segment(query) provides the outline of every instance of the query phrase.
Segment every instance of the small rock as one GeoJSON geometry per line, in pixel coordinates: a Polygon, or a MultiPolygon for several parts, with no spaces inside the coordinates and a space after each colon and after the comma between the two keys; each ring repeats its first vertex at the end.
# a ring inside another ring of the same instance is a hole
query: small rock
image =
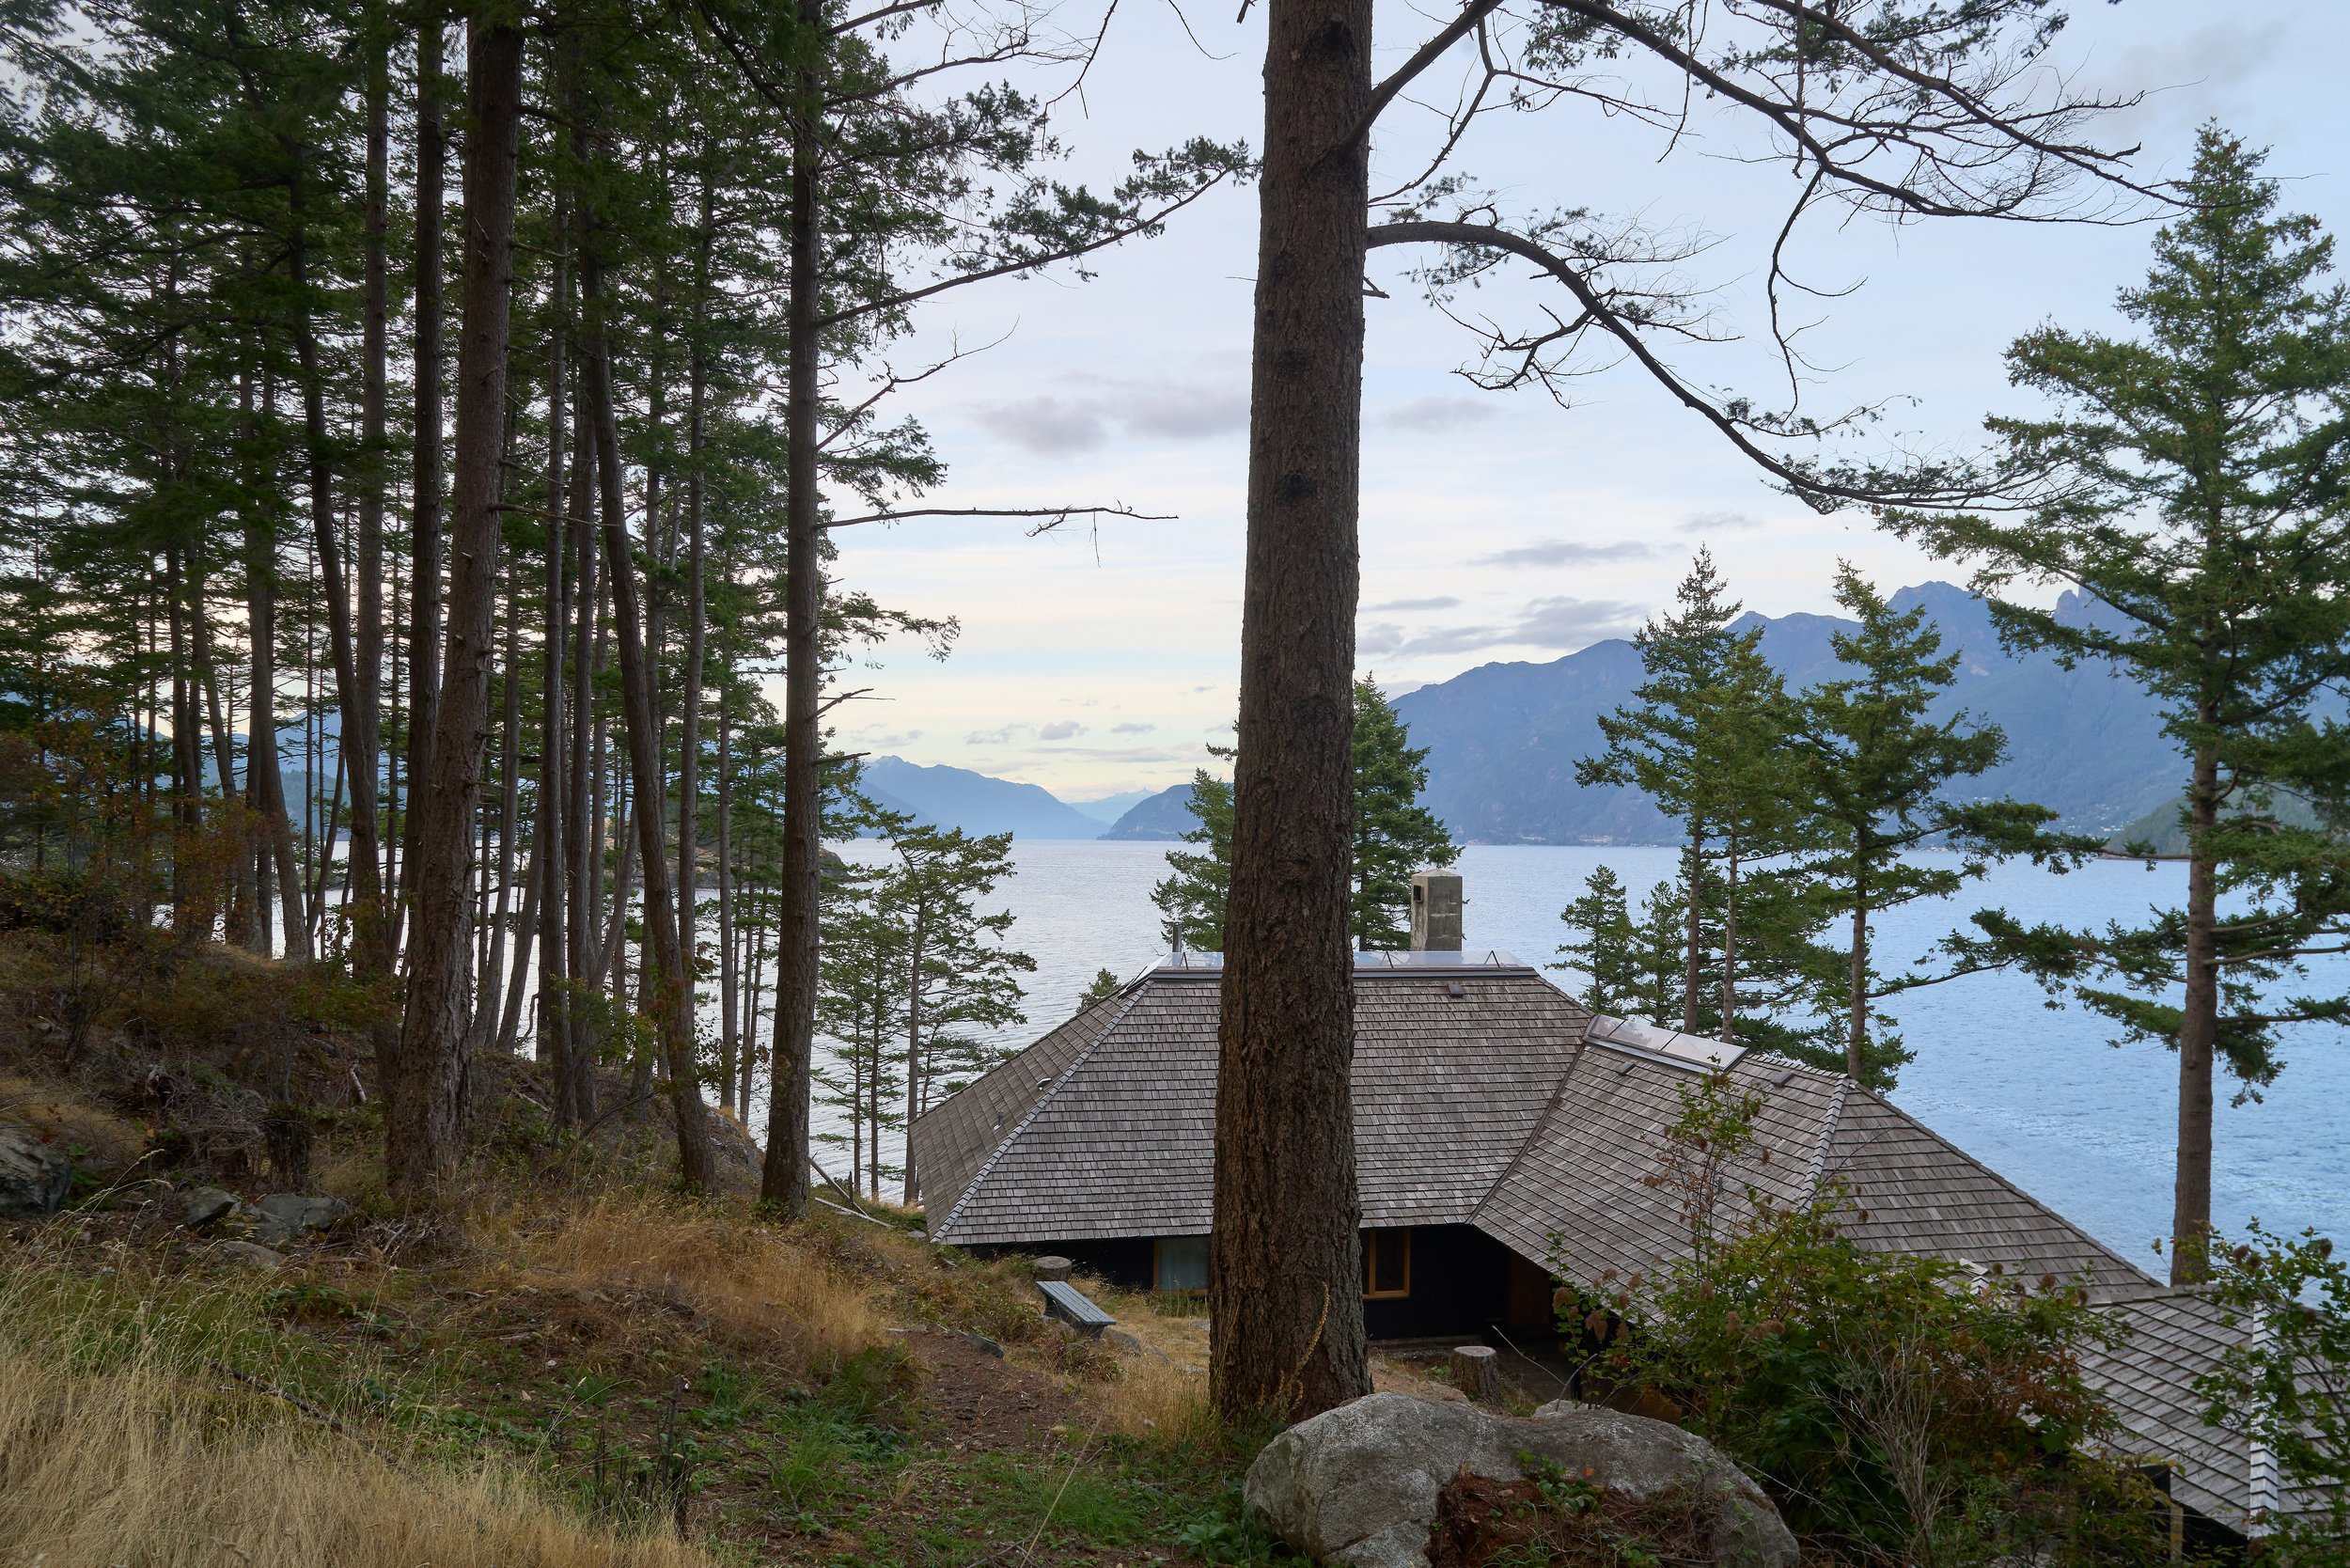
{"type": "Polygon", "coordinates": [[[1548,1463],[1635,1501],[1665,1494],[1697,1493],[1710,1503],[1710,1546],[1703,1561],[1733,1568],[1796,1568],[1796,1543],[1765,1495],[1730,1460],[1702,1439],[1666,1423],[1593,1407],[1564,1410],[1539,1419],[1516,1419],[1470,1406],[1384,1392],[1366,1396],[1292,1427],[1267,1445],[1247,1471],[1243,1494],[1249,1512],[1294,1549],[1316,1560],[1358,1568],[1427,1568],[1431,1529],[1443,1485],[1464,1471],[1496,1481],[1520,1481],[1527,1458],[1548,1463]]]}
{"type": "Polygon", "coordinates": [[[964,1337],[967,1342],[989,1356],[1001,1359],[1005,1355],[1004,1347],[997,1341],[975,1331],[965,1331],[964,1337]]]}
{"type": "Polygon", "coordinates": [[[351,1206],[339,1199],[308,1197],[293,1194],[274,1194],[261,1200],[256,1210],[248,1211],[251,1238],[270,1247],[283,1247],[307,1234],[327,1231],[351,1213],[351,1206]]]}
{"type": "Polygon", "coordinates": [[[1163,1361],[1170,1360],[1165,1354],[1126,1329],[1113,1325],[1104,1328],[1101,1336],[1102,1343],[1121,1354],[1152,1356],[1163,1361]]]}
{"type": "Polygon", "coordinates": [[[351,1213],[351,1204],[341,1200],[329,1197],[309,1197],[293,1194],[275,1194],[262,1199],[258,1206],[263,1214],[299,1232],[316,1232],[330,1230],[351,1213]]]}
{"type": "Polygon", "coordinates": [[[0,1123],[0,1217],[52,1215],[61,1207],[71,1187],[71,1167],[65,1155],[43,1142],[28,1129],[0,1123]]]}
{"type": "Polygon", "coordinates": [[[282,1254],[267,1247],[245,1241],[227,1241],[217,1245],[215,1250],[220,1256],[260,1272],[272,1272],[280,1267],[285,1261],[282,1254]]]}
{"type": "Polygon", "coordinates": [[[239,1200],[232,1194],[216,1186],[201,1186],[188,1193],[182,1218],[182,1225],[191,1230],[201,1230],[214,1225],[229,1216],[240,1207],[239,1200]]]}

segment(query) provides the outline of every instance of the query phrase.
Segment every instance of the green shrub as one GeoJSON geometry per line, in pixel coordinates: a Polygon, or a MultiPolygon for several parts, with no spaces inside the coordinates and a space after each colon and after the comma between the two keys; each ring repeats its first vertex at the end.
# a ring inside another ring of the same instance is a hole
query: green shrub
{"type": "Polygon", "coordinates": [[[2115,1342],[2122,1330],[2074,1284],[2048,1275],[2031,1282],[1929,1257],[1865,1250],[1840,1231],[1841,1194],[1789,1211],[1748,1189],[1743,1220],[1724,1224],[1716,1212],[1729,1160],[1747,1148],[1755,1102],[1713,1080],[1686,1092],[1657,1185],[1684,1192],[1692,1251],[1649,1275],[1602,1277],[1602,1308],[1563,1326],[1598,1342],[1585,1377],[1651,1409],[1664,1402],[1766,1484],[1797,1534],[1827,1556],[1936,1568],[2022,1554],[2041,1563],[2150,1560],[2161,1551],[2161,1498],[2137,1476],[2094,1457],[2114,1423],[2078,1366],[2084,1346],[2115,1342]]]}

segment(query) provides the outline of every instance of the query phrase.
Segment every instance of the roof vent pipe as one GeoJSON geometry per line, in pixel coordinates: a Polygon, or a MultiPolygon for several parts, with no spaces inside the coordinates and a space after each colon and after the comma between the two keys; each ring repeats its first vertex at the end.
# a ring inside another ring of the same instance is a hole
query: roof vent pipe
{"type": "Polygon", "coordinates": [[[1445,870],[1428,870],[1415,873],[1411,880],[1410,948],[1415,951],[1462,951],[1464,943],[1464,906],[1463,881],[1460,873],[1445,870]]]}

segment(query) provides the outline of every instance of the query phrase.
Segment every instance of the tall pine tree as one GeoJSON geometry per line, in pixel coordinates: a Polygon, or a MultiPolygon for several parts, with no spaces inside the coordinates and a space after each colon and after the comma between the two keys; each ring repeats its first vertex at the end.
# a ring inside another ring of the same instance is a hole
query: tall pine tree
{"type": "Polygon", "coordinates": [[[2350,442],[2350,299],[2329,279],[2333,244],[2311,217],[2281,213],[2261,154],[2217,127],[2205,127],[2183,194],[2190,211],[2159,232],[2148,279],[2117,299],[2137,336],[2120,337],[2047,326],[2018,340],[2007,354],[2011,379],[2055,405],[2046,416],[1992,418],[2011,482],[2034,497],[2020,516],[1889,512],[1891,525],[1944,556],[1977,562],[1976,580],[2011,644],[2116,668],[2156,698],[2181,757],[2187,865],[2185,902],[2140,925],[2075,933],[1986,914],[1962,956],[2015,962],[2114,1020],[2126,1039],[2162,1042],[2178,1053],[2178,1121],[2171,1247],[2174,1281],[2202,1278],[2210,1226],[2215,1067],[2222,1063],[2252,1093],[2278,1077],[2283,1027],[2350,1020],[2350,995],[2292,993],[2312,953],[2340,951],[2350,935],[2350,735],[2326,708],[2350,686],[2350,515],[2342,480],[2350,442]],[[2061,618],[2009,591],[2050,580],[2074,585],[2107,613],[2061,618]],[[2316,825],[2296,825],[2275,808],[2286,797],[2314,808],[2316,825]]]}

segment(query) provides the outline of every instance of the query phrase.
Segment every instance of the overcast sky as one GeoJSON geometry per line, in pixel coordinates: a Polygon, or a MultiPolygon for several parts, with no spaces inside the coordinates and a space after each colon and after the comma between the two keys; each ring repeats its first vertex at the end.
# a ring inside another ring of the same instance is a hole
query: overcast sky
{"type": "MultiPolygon", "coordinates": [[[[841,577],[895,607],[961,621],[961,637],[944,664],[910,646],[881,649],[856,682],[875,694],[836,713],[843,746],[1029,780],[1074,800],[1183,781],[1234,716],[1243,549],[1248,327],[1257,196],[1246,189],[1214,196],[1150,241],[1104,257],[1089,282],[1070,274],[979,286],[945,296],[888,359],[906,371],[949,348],[995,343],[901,399],[928,427],[951,473],[928,504],[961,506],[1117,502],[1175,522],[1112,521],[1033,538],[1013,521],[932,520],[839,534],[841,577]]],[[[1954,574],[1851,516],[1821,518],[1775,493],[1712,431],[1628,368],[1592,376],[1565,411],[1538,392],[1489,395],[1457,377],[1473,341],[1418,298],[1393,251],[1374,256],[1366,384],[1360,666],[1394,687],[1431,682],[1492,661],[1549,661],[1635,626],[1666,601],[1697,545],[1707,544],[1747,605],[1768,614],[1826,609],[1836,559],[1850,557],[1887,588],[1954,574]]],[[[1999,354],[2016,335],[2044,321],[2107,330],[2114,289],[2144,273],[2150,228],[1946,222],[1900,229],[1815,220],[1794,252],[1808,282],[1858,291],[1821,306],[1807,352],[1825,370],[1804,393],[1815,412],[1893,399],[1886,428],[1928,444],[1968,445],[1987,410],[2026,406],[2005,384],[1999,354]]],[[[2350,52],[2346,0],[2077,0],[2054,57],[2087,86],[2151,94],[2106,128],[2113,142],[2141,141],[2140,174],[2182,172],[2199,122],[2212,116],[2273,152],[2291,207],[2350,227],[2350,120],[2338,75],[2350,52]]],[[[1785,168],[1736,162],[1767,148],[1747,124],[1703,113],[1674,152],[1650,129],[1570,104],[1484,122],[1458,162],[1518,212],[1577,207],[1711,241],[1684,273],[1711,288],[1716,321],[1742,340],[1678,357],[1692,380],[1784,401],[1762,345],[1758,279],[1791,182],[1785,168]]],[[[1130,152],[1201,134],[1261,143],[1261,14],[1235,24],[1231,0],[1185,7],[1197,48],[1164,0],[1128,0],[1063,126],[1074,174],[1106,184],[1130,152]]],[[[1382,70],[1417,44],[1441,8],[1381,5],[1382,70]]],[[[1424,143],[1425,116],[1376,145],[1374,172],[1401,168],[1424,143]]],[[[1535,296],[1507,283],[1468,305],[1506,312],[1535,296]]]]}

